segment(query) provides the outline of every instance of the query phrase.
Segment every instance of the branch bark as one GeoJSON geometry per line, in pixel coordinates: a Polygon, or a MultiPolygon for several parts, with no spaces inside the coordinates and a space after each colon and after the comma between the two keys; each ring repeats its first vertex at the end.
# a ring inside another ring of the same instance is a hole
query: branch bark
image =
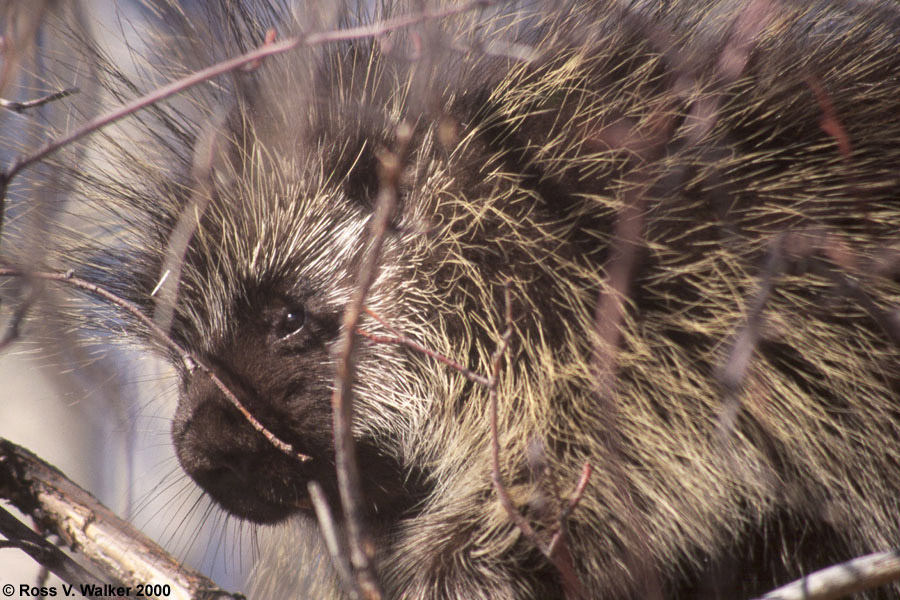
{"type": "Polygon", "coordinates": [[[772,591],[756,600],[834,600],[893,582],[900,581],[900,550],[892,550],[884,552],[874,553],[823,569],[787,585],[772,591]]]}
{"type": "MultiPolygon", "coordinates": [[[[224,599],[238,600],[238,596],[222,590],[198,572],[187,568],[129,523],[119,518],[90,494],[78,486],[58,470],[27,450],[0,437],[0,497],[7,499],[22,512],[29,515],[43,528],[59,536],[83,555],[109,579],[132,589],[139,585],[157,584],[169,586],[170,594],[164,596],[166,600],[201,600],[224,599]]],[[[0,514],[0,530],[19,547],[29,546],[40,549],[31,555],[42,564],[76,587],[82,584],[104,584],[100,580],[72,567],[71,563],[48,549],[46,540],[39,542],[24,534],[4,516],[0,514]]]]}

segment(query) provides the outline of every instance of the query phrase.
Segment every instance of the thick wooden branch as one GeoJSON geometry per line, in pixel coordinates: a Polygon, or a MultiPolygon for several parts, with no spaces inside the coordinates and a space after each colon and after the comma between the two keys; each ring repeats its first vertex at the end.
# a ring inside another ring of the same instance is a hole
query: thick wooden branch
{"type": "MultiPolygon", "coordinates": [[[[29,451],[0,437],[0,496],[24,513],[32,517],[39,526],[56,535],[81,554],[106,577],[120,585],[131,588],[133,594],[138,585],[158,584],[167,587],[170,593],[159,597],[167,600],[201,600],[224,599],[237,600],[240,596],[222,590],[198,572],[183,566],[155,543],[129,523],[119,518],[93,496],[68,479],[64,474],[29,451]]],[[[59,563],[67,566],[63,571],[54,568],[55,561],[62,560],[60,556],[44,551],[46,547],[40,544],[39,552],[28,552],[39,562],[73,585],[96,584],[99,578],[81,579],[81,571],[74,571],[68,562],[59,563]]],[[[18,529],[2,520],[0,528],[14,546],[38,549],[36,541],[17,535],[18,529]]]]}

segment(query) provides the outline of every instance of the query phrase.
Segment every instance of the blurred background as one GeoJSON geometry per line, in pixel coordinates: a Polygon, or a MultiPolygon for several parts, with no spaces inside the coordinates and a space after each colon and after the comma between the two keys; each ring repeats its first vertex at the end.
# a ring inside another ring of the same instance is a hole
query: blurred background
{"type": "MultiPolygon", "coordinates": [[[[225,518],[203,498],[198,488],[183,474],[175,458],[169,434],[178,384],[167,367],[151,356],[93,341],[85,346],[78,330],[32,318],[26,321],[19,340],[0,354],[0,436],[26,447],[55,466],[121,516],[129,520],[183,562],[211,576],[223,589],[241,591],[252,562],[252,532],[225,518]]],[[[92,0],[78,4],[72,2],[0,0],[0,18],[4,27],[1,98],[23,102],[53,91],[44,62],[23,51],[31,42],[47,56],[65,52],[65,41],[53,39],[44,24],[55,13],[77,20],[79,30],[96,37],[120,66],[132,64],[128,48],[140,46],[142,23],[160,16],[129,0],[92,0]]],[[[54,179],[52,171],[37,167],[10,189],[4,236],[0,244],[9,253],[10,231],[31,227],[38,232],[46,219],[60,219],[61,192],[43,184],[54,179]]],[[[84,115],[64,114],[50,105],[22,113],[0,109],[0,158],[6,166],[17,155],[46,141],[42,132],[47,123],[66,130],[84,121],[84,115]]],[[[20,550],[0,548],[0,584],[38,583],[40,568],[20,550]]],[[[5,331],[15,303],[8,300],[23,295],[18,283],[7,281],[0,288],[4,303],[0,310],[0,331],[5,331]]],[[[69,75],[77,86],[81,84],[77,71],[69,75]]],[[[32,252],[39,252],[39,237],[32,252]]]]}

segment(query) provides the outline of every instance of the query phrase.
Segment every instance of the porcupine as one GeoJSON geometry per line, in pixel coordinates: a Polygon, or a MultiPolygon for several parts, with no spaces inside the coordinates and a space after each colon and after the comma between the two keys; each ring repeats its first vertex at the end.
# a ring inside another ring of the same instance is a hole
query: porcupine
{"type": "MultiPolygon", "coordinates": [[[[900,293],[889,259],[900,232],[900,52],[900,12],[892,3],[832,2],[798,4],[701,2],[490,4],[380,36],[294,50],[157,105],[137,118],[142,140],[96,135],[78,168],[58,159],[89,222],[110,214],[117,239],[81,240],[71,227],[53,234],[52,266],[92,280],[155,315],[157,289],[183,215],[196,215],[179,273],[171,336],[215,371],[263,425],[312,459],[304,464],[285,455],[252,429],[208,378],[171,355],[182,384],[172,435],[183,469],[230,515],[258,523],[290,522],[289,532],[314,528],[306,482],[319,481],[337,511],[330,399],[341,314],[353,291],[377,195],[385,185],[379,164],[396,147],[399,123],[413,126],[377,279],[365,304],[392,328],[478,373],[489,373],[506,324],[504,290],[509,289],[513,333],[497,374],[501,474],[516,506],[542,535],[548,535],[586,460],[596,469],[568,522],[566,549],[589,597],[643,597],[656,584],[665,597],[737,597],[764,590],[820,566],[898,543],[898,350],[871,311],[844,289],[852,281],[887,312],[900,293]],[[616,233],[630,207],[639,225],[623,318],[598,310],[598,299],[618,292],[610,276],[629,250],[616,233]],[[744,376],[734,422],[723,427],[729,393],[720,374],[748,323],[760,337],[744,376]],[[771,283],[764,319],[751,324],[749,305],[771,283]],[[811,242],[812,250],[790,261],[786,240],[811,242]],[[614,361],[612,384],[598,375],[598,353],[614,361]],[[600,339],[604,318],[620,330],[618,342],[600,339]],[[729,73],[728,53],[738,54],[738,67],[729,73]],[[831,248],[857,260],[837,261],[831,248]]],[[[414,348],[360,338],[355,382],[355,429],[366,504],[377,545],[376,570],[390,598],[555,598],[563,595],[559,574],[503,510],[492,485],[488,390],[414,348]]],[[[373,22],[421,8],[415,3],[372,12],[320,12],[252,0],[195,7],[161,30],[150,75],[128,80],[95,53],[108,89],[128,98],[173,76],[260,45],[271,26],[278,39],[343,23],[373,22]]],[[[333,576],[324,573],[314,588],[296,589],[294,542],[277,538],[261,558],[259,593],[272,598],[338,595],[333,576]]],[[[128,316],[114,320],[142,340],[150,336],[128,316]]],[[[360,328],[384,335],[386,326],[367,316],[360,328]]]]}

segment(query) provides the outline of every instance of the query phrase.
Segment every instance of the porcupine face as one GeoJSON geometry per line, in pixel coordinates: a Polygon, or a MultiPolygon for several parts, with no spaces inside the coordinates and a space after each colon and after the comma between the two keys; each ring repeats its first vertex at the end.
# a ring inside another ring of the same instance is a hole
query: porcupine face
{"type": "MultiPolygon", "coordinates": [[[[456,87],[470,74],[454,53],[420,79],[417,63],[383,54],[376,44],[362,42],[270,59],[252,73],[239,73],[227,114],[198,134],[187,186],[173,221],[192,211],[199,195],[205,206],[184,258],[172,334],[213,370],[262,426],[312,460],[303,463],[283,453],[256,431],[202,372],[185,373],[173,433],[178,458],[187,473],[230,513],[259,522],[275,522],[298,510],[309,510],[307,482],[320,482],[335,511],[340,507],[336,491],[330,398],[335,374],[334,360],[342,313],[354,290],[380,183],[380,156],[394,147],[394,130],[404,114],[417,127],[399,185],[400,202],[386,237],[377,276],[365,304],[404,333],[444,353],[485,350],[463,319],[503,310],[500,305],[483,306],[484,278],[490,273],[497,299],[502,298],[497,247],[477,241],[482,222],[469,220],[468,192],[489,197],[491,188],[474,169],[497,153],[478,139],[465,152],[452,147],[477,125],[488,81],[503,79],[506,69],[478,72],[479,88],[456,87]],[[453,144],[436,142],[442,122],[457,127],[453,144]],[[425,88],[411,98],[411,86],[425,88]]],[[[365,502],[379,524],[393,524],[428,495],[435,452],[428,440],[449,438],[454,426],[437,412],[463,395],[462,381],[422,355],[392,344],[361,341],[356,356],[354,428],[365,502]]],[[[387,333],[375,320],[364,316],[362,328],[387,333]]],[[[484,440],[480,412],[474,444],[484,440]]],[[[171,236],[166,233],[159,244],[165,256],[171,236]]],[[[528,213],[527,202],[518,202],[516,213],[528,213]]],[[[549,252],[558,244],[551,239],[539,252],[549,252]]],[[[504,228],[516,226],[500,213],[504,228]]]]}
{"type": "MultiPolygon", "coordinates": [[[[333,452],[331,393],[335,369],[333,360],[343,308],[352,293],[370,211],[368,189],[355,184],[377,167],[366,144],[348,144],[335,153],[322,152],[301,126],[287,122],[281,110],[269,110],[263,97],[256,104],[235,109],[238,128],[223,127],[212,134],[218,141],[208,178],[212,183],[208,204],[184,260],[174,332],[227,386],[262,426],[311,460],[304,462],[285,454],[255,430],[204,372],[185,373],[173,430],[177,455],[186,472],[221,506],[236,516],[260,523],[276,522],[299,510],[310,510],[306,484],[317,480],[338,510],[333,452]],[[285,140],[301,139],[293,148],[285,140]]],[[[363,483],[371,511],[384,515],[403,511],[421,496],[408,470],[403,470],[384,443],[376,444],[373,432],[392,416],[390,387],[401,379],[390,348],[379,354],[363,351],[357,356],[366,378],[357,385],[359,397],[371,398],[373,389],[381,388],[380,401],[363,404],[358,413],[365,424],[358,440],[363,483]]]]}
{"type": "MultiPolygon", "coordinates": [[[[186,473],[228,513],[259,523],[275,523],[298,511],[311,511],[306,484],[317,480],[340,518],[336,488],[330,398],[335,375],[334,356],[342,312],[353,291],[378,185],[376,152],[389,146],[393,122],[386,116],[397,103],[394,88],[365,77],[384,68],[370,66],[371,50],[365,42],[357,47],[295,53],[266,61],[253,72],[234,74],[234,87],[209,121],[198,121],[192,164],[184,164],[172,180],[187,182],[167,212],[169,231],[187,213],[193,214],[198,195],[206,202],[182,263],[172,335],[221,379],[262,426],[312,460],[302,462],[285,454],[254,429],[204,373],[183,371],[179,402],[172,430],[177,456],[186,473]]],[[[366,505],[379,521],[393,521],[424,497],[419,468],[405,460],[399,447],[412,418],[404,408],[427,395],[406,368],[404,355],[397,347],[364,345],[357,354],[355,438],[366,505]]],[[[410,226],[401,213],[384,254],[383,266],[367,304],[402,328],[409,304],[401,290],[417,286],[408,266],[407,249],[416,245],[398,238],[419,237],[426,226],[410,226]]],[[[164,229],[140,285],[149,295],[162,273],[172,235],[164,229]]]]}
{"type": "Polygon", "coordinates": [[[278,521],[299,509],[306,508],[306,482],[313,479],[329,482],[333,468],[330,430],[329,367],[328,345],[337,335],[337,315],[317,310],[311,297],[265,290],[248,298],[233,326],[232,338],[224,341],[218,350],[207,355],[212,368],[251,413],[270,431],[306,455],[316,457],[311,464],[305,464],[284,454],[252,428],[210,379],[202,373],[195,373],[184,386],[173,427],[173,435],[179,460],[187,473],[216,501],[232,514],[260,523],[278,521]]]}

